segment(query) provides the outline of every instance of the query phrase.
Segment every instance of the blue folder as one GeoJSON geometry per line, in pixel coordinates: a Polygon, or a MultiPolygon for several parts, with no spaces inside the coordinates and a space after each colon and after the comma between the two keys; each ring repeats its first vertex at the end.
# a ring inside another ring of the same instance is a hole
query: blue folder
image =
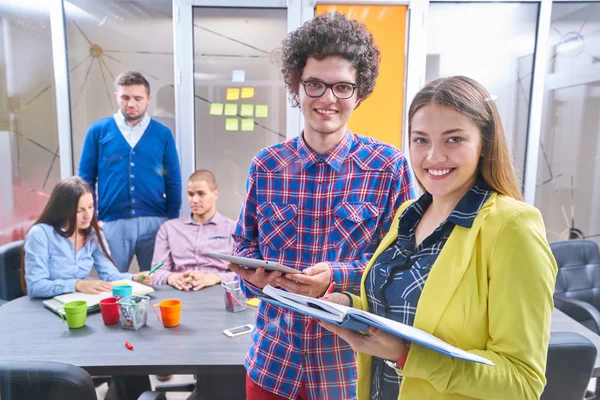
{"type": "MultiPolygon", "coordinates": [[[[453,349],[448,349],[440,347],[428,340],[417,336],[407,335],[392,328],[366,318],[358,314],[350,313],[346,314],[341,322],[325,317],[317,311],[312,312],[308,309],[300,309],[272,298],[266,297],[261,297],[261,302],[263,302],[295,312],[334,324],[344,328],[364,333],[368,332],[369,327],[372,326],[409,341],[428,348],[445,355],[455,358],[484,364],[494,366],[494,363],[482,357],[454,347],[450,345],[453,349]]],[[[310,307],[319,310],[318,305],[309,303],[310,307]]],[[[321,308],[324,312],[331,313],[327,310],[321,308]]]]}

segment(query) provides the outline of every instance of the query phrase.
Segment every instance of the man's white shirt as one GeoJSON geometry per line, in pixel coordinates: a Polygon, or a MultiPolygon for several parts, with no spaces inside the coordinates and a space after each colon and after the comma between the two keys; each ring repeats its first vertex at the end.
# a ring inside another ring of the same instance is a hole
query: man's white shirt
{"type": "Polygon", "coordinates": [[[113,116],[117,126],[125,139],[133,149],[137,143],[138,143],[148,126],[151,118],[146,113],[139,123],[134,126],[131,125],[123,115],[119,109],[113,116]]]}

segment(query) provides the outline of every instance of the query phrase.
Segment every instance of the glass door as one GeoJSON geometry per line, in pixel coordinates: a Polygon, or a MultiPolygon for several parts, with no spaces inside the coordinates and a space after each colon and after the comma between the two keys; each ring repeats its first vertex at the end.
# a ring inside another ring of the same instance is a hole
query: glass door
{"type": "Polygon", "coordinates": [[[289,31],[300,25],[300,17],[295,24],[290,16],[289,2],[275,1],[258,1],[253,6],[252,1],[246,1],[224,6],[223,0],[211,5],[204,1],[193,7],[193,32],[194,66],[193,70],[195,141],[195,169],[207,169],[215,173],[220,192],[218,209],[220,213],[235,220],[238,216],[245,192],[245,182],[252,158],[262,149],[285,140],[298,134],[297,124],[289,124],[288,119],[299,119],[299,111],[288,106],[286,90],[281,73],[281,43],[289,31]]]}

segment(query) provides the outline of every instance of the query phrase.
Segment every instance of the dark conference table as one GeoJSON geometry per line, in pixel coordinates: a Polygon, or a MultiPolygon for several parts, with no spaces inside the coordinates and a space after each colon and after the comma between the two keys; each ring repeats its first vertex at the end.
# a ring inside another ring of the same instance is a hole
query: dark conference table
{"type": "Polygon", "coordinates": [[[136,331],[122,329],[120,324],[105,326],[99,313],[88,314],[85,328],[69,329],[60,317],[44,307],[41,300],[24,297],[12,301],[0,307],[0,359],[11,360],[26,360],[57,361],[80,366],[93,375],[199,374],[232,371],[242,369],[250,340],[250,334],[230,338],[221,333],[225,329],[254,322],[256,309],[252,307],[237,313],[225,311],[224,290],[220,285],[195,292],[182,292],[167,286],[155,287],[156,292],[151,294],[147,325],[136,331]],[[151,305],[168,298],[176,298],[182,301],[180,326],[172,328],[165,328],[151,309],[151,305]],[[126,340],[134,346],[133,351],[128,350],[125,346],[126,340]]]}
{"type": "MultiPolygon", "coordinates": [[[[239,375],[247,351],[250,338],[248,334],[230,338],[221,332],[228,328],[254,322],[256,309],[251,307],[239,313],[230,313],[225,310],[223,288],[217,286],[194,292],[180,292],[168,286],[159,286],[151,296],[150,306],[166,298],[179,298],[182,302],[180,326],[173,328],[164,328],[149,308],[147,326],[135,331],[122,329],[119,324],[108,326],[103,324],[100,313],[88,314],[85,328],[69,329],[57,315],[44,308],[40,300],[23,297],[12,301],[0,307],[0,360],[41,360],[58,361],[80,366],[93,375],[202,374],[208,375],[221,372],[225,374],[235,370],[239,375]],[[128,351],[124,345],[127,340],[135,347],[133,351],[128,351]]],[[[593,376],[600,377],[600,337],[555,308],[552,318],[551,332],[560,331],[576,332],[588,338],[598,349],[593,376]]]]}

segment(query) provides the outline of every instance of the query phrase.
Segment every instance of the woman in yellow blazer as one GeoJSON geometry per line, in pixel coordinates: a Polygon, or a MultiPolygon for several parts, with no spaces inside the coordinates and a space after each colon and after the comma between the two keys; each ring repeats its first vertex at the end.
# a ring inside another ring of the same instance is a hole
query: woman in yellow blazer
{"type": "Polygon", "coordinates": [[[537,209],[523,202],[496,107],[490,95],[480,84],[466,77],[452,77],[435,80],[417,94],[409,110],[410,157],[414,173],[425,193],[417,201],[404,203],[396,214],[393,225],[364,271],[360,296],[337,293],[327,296],[328,300],[362,309],[415,326],[455,346],[491,360],[495,367],[454,359],[373,328],[367,336],[326,323],[322,325],[345,339],[358,353],[358,399],[365,399],[495,399],[510,400],[539,399],[545,385],[545,368],[553,302],[552,298],[557,268],[546,239],[542,217],[537,209]]]}

